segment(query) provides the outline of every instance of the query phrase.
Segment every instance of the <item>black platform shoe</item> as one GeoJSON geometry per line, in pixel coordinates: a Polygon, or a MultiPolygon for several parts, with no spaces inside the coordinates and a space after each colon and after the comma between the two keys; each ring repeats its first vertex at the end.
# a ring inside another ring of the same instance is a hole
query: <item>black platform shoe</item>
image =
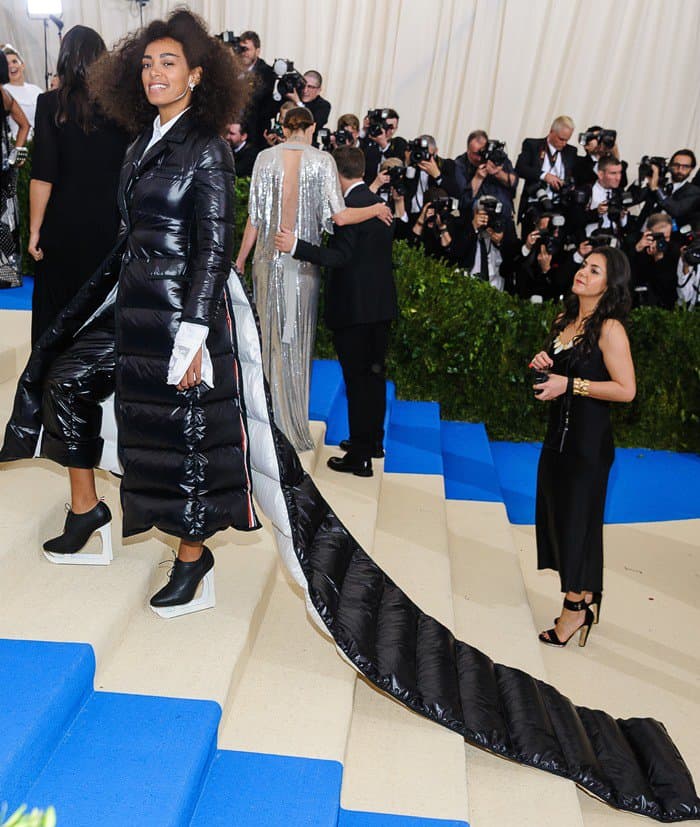
{"type": "Polygon", "coordinates": [[[113,559],[111,539],[111,511],[101,499],[90,511],[77,515],[68,506],[63,534],[47,541],[43,545],[45,556],[52,562],[61,564],[108,565],[113,559]],[[95,531],[100,533],[103,551],[99,554],[78,554],[95,531]]]}
{"type": "Polygon", "coordinates": [[[579,635],[579,647],[585,647],[589,634],[594,621],[594,614],[584,599],[576,602],[565,599],[563,605],[565,609],[575,612],[585,611],[584,621],[581,626],[577,627],[567,639],[563,641],[558,638],[555,627],[539,634],[539,640],[546,645],[561,647],[566,646],[569,641],[578,631],[579,635]]]}
{"type": "MultiPolygon", "coordinates": [[[[374,443],[371,456],[378,459],[384,458],[385,454],[382,442],[378,441],[374,443]]],[[[349,452],[352,447],[352,443],[350,439],[340,441],[339,445],[340,451],[349,452]]]]}
{"type": "Polygon", "coordinates": [[[200,559],[190,562],[184,562],[176,558],[169,574],[169,582],[151,598],[150,605],[154,612],[166,619],[215,607],[214,574],[214,558],[209,548],[204,545],[200,559]],[[202,591],[200,596],[195,598],[196,591],[201,581],[202,591]]]}
{"type": "Polygon", "coordinates": [[[362,477],[373,477],[373,472],[371,458],[363,459],[355,457],[351,453],[347,453],[344,457],[333,457],[329,458],[327,464],[330,469],[339,472],[350,473],[362,477]]]}

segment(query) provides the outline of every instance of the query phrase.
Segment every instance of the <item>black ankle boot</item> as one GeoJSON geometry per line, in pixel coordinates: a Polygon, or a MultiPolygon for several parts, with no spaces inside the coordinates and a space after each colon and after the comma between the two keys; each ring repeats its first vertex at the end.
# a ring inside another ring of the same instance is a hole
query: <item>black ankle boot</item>
{"type": "Polygon", "coordinates": [[[193,601],[198,585],[213,568],[214,564],[213,554],[208,547],[204,546],[200,558],[192,562],[184,562],[176,558],[173,567],[169,575],[169,582],[151,598],[150,604],[154,609],[176,607],[183,606],[193,601]]]}
{"type": "Polygon", "coordinates": [[[47,541],[42,545],[45,551],[55,554],[74,554],[80,551],[94,532],[111,522],[112,516],[108,507],[101,499],[92,510],[82,514],[77,514],[69,509],[65,521],[63,534],[47,541]]]}

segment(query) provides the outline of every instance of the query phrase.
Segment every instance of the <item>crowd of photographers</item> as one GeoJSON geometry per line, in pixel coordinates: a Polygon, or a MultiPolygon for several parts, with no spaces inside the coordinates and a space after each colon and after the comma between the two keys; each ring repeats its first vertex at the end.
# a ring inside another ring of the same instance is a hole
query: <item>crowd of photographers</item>
{"type": "Polygon", "coordinates": [[[669,159],[645,155],[632,170],[619,154],[616,131],[595,124],[577,136],[582,155],[571,142],[576,128],[571,117],[556,117],[546,137],[525,139],[514,165],[503,142],[491,139],[484,130],[475,130],[467,136],[465,152],[453,160],[440,156],[435,138],[427,133],[409,141],[399,136],[399,114],[392,108],[370,109],[362,120],[353,114],[341,115],[334,131],[327,127],[331,104],[322,97],[323,77],[316,69],[301,74],[290,60],[278,59],[270,66],[261,59],[259,35],[249,31],[236,36],[229,31],[221,35],[239,57],[242,73],[247,73],[251,92],[247,109],[228,132],[239,176],[250,175],[258,151],[284,140],[280,121],[287,107],[302,105],[310,110],[316,123],[316,146],[329,152],[340,146],[360,146],[365,156],[365,181],[392,206],[396,220],[396,236],[505,291],[535,302],[557,300],[567,291],[584,256],[599,244],[622,248],[631,261],[635,304],[673,308],[677,303],[694,309],[700,292],[700,176],[693,151],[681,148],[669,159]]]}

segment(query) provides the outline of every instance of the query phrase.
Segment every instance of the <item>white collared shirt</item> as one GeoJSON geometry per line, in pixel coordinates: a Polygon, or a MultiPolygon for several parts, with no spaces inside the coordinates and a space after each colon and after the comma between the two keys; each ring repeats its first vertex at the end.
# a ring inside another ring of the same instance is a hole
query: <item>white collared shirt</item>
{"type": "Polygon", "coordinates": [[[151,138],[144,151],[141,157],[144,157],[151,147],[164,137],[167,133],[190,107],[189,106],[168,121],[163,125],[161,125],[161,121],[160,114],[157,115],[153,123],[153,132],[151,138]]]}
{"type": "MultiPolygon", "coordinates": [[[[596,210],[599,205],[607,201],[609,196],[609,190],[605,188],[597,180],[592,189],[589,210],[596,210]]],[[[606,229],[612,227],[611,222],[607,214],[600,216],[598,221],[587,224],[585,230],[586,236],[589,237],[594,230],[600,227],[606,229]]],[[[624,216],[620,222],[621,226],[626,226],[627,222],[627,216],[624,216]]]]}

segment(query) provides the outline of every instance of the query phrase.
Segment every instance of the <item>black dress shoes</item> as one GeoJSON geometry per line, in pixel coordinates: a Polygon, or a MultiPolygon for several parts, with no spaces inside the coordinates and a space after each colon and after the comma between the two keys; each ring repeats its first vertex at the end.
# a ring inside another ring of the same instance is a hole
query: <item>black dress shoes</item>
{"type": "Polygon", "coordinates": [[[372,463],[370,458],[364,459],[352,456],[352,453],[348,453],[342,457],[330,457],[327,464],[330,469],[338,472],[351,473],[357,476],[364,477],[369,477],[373,476],[372,463]]]}
{"type": "Polygon", "coordinates": [[[210,608],[215,605],[213,579],[214,558],[212,553],[208,547],[204,545],[202,554],[198,560],[191,562],[184,562],[176,558],[169,576],[169,582],[151,598],[150,605],[154,611],[163,617],[170,617],[210,608]],[[196,589],[203,580],[204,582],[201,596],[195,600],[196,589]]]}
{"type": "MultiPolygon", "coordinates": [[[[385,454],[382,442],[378,441],[374,443],[371,454],[372,458],[384,458],[385,454]]],[[[340,441],[339,448],[343,451],[347,452],[351,450],[352,444],[350,439],[340,441]]]]}

